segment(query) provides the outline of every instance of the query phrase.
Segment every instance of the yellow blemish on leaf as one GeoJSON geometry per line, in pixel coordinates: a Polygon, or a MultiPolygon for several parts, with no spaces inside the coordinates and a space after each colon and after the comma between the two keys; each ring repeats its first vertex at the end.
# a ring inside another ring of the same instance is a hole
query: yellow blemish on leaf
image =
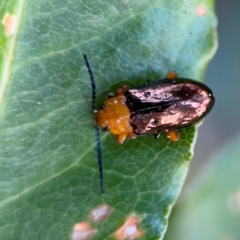
{"type": "Polygon", "coordinates": [[[136,216],[133,215],[128,217],[127,218],[125,222],[114,234],[115,237],[119,240],[135,239],[140,237],[143,235],[143,231],[142,230],[138,228],[139,220],[140,219],[136,216]]]}
{"type": "Polygon", "coordinates": [[[112,208],[108,205],[106,204],[102,204],[104,205],[101,205],[93,209],[90,214],[90,217],[93,221],[98,222],[105,220],[111,213],[112,212],[112,208]]]}
{"type": "Polygon", "coordinates": [[[18,22],[17,19],[16,15],[10,15],[8,12],[4,17],[2,22],[4,26],[6,34],[10,36],[14,35],[16,33],[17,29],[18,22]]]}
{"type": "Polygon", "coordinates": [[[71,235],[71,239],[74,240],[87,240],[89,239],[97,233],[97,230],[92,228],[90,224],[87,222],[79,222],[81,223],[76,223],[73,228],[72,234],[71,235]]]}

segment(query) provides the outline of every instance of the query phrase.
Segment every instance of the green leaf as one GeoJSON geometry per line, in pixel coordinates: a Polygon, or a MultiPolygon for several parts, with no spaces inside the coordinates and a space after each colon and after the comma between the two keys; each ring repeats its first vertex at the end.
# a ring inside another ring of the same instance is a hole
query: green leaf
{"type": "Polygon", "coordinates": [[[239,223],[240,221],[240,160],[240,135],[238,135],[225,145],[221,149],[218,153],[213,156],[211,164],[207,168],[193,183],[186,191],[185,197],[174,207],[173,215],[171,216],[169,228],[166,235],[166,240],[182,239],[187,240],[196,240],[235,239],[239,239],[240,233],[239,223]]]}
{"type": "Polygon", "coordinates": [[[100,195],[95,133],[95,123],[91,108],[91,87],[88,73],[81,54],[87,54],[97,82],[98,105],[102,104],[105,93],[110,89],[114,91],[124,83],[135,86],[150,79],[157,79],[165,76],[169,71],[176,70],[179,76],[202,80],[206,65],[213,55],[216,48],[216,20],[213,10],[213,0],[161,0],[84,1],[54,0],[8,1],[4,0],[1,4],[1,20],[8,14],[15,17],[16,29],[7,34],[6,23],[1,25],[1,87],[0,98],[1,104],[0,123],[0,239],[70,239],[73,226],[80,222],[88,222],[98,232],[92,231],[93,239],[114,239],[113,233],[123,224],[127,217],[135,214],[140,222],[138,227],[143,233],[142,239],[162,239],[166,229],[170,211],[178,196],[188,169],[194,141],[195,128],[192,127],[181,132],[181,141],[172,144],[163,134],[157,141],[151,136],[126,141],[123,146],[116,143],[116,137],[104,132],[101,137],[106,196],[100,195]],[[89,217],[90,211],[102,204],[107,204],[112,210],[105,220],[97,223],[89,217]]]}

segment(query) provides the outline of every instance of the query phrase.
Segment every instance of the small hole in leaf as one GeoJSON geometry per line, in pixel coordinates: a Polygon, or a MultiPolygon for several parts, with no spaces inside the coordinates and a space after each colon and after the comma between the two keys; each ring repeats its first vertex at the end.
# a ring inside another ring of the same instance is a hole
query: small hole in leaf
{"type": "Polygon", "coordinates": [[[90,216],[93,221],[98,222],[105,220],[111,213],[112,212],[112,208],[106,204],[102,205],[101,205],[95,208],[91,211],[90,216]]]}

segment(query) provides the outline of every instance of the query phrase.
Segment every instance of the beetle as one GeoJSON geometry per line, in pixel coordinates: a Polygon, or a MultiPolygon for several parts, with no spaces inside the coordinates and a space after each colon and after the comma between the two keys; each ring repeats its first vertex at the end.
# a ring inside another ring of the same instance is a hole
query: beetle
{"type": "Polygon", "coordinates": [[[112,134],[117,135],[119,144],[123,144],[127,136],[131,138],[135,138],[139,135],[153,134],[155,138],[159,137],[161,133],[165,132],[170,139],[175,142],[179,140],[181,129],[188,127],[197,123],[207,115],[214,105],[215,99],[211,90],[204,84],[194,80],[186,78],[178,78],[176,72],[171,72],[163,79],[152,81],[136,87],[123,86],[122,88],[118,89],[115,96],[110,95],[100,110],[96,110],[96,86],[95,79],[86,55],[85,53],[83,56],[90,76],[92,88],[92,107],[93,111],[96,115],[97,133],[97,144],[98,160],[100,176],[100,186],[102,194],[104,193],[103,175],[100,136],[101,129],[105,130],[109,130],[112,134]]]}

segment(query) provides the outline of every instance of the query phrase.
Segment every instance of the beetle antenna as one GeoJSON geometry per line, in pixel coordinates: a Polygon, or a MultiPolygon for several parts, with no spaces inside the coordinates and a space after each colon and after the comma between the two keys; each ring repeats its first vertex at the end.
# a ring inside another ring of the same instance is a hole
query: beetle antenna
{"type": "MultiPolygon", "coordinates": [[[[101,146],[100,135],[101,129],[100,127],[96,127],[96,132],[97,148],[97,152],[99,169],[100,185],[101,193],[104,194],[104,183],[103,172],[102,159],[101,146]]],[[[92,89],[92,109],[94,113],[97,113],[96,104],[96,85],[94,76],[87,58],[87,55],[83,53],[83,57],[89,73],[91,81],[92,89]]]]}
{"type": "Polygon", "coordinates": [[[84,53],[83,55],[85,62],[86,65],[90,76],[92,88],[92,109],[95,114],[97,112],[96,105],[96,85],[94,76],[89,63],[87,57],[86,53],[85,55],[84,53]]]}
{"type": "Polygon", "coordinates": [[[103,173],[102,158],[101,147],[100,136],[101,128],[99,127],[96,128],[97,132],[96,138],[97,140],[97,147],[98,161],[99,169],[100,185],[101,193],[104,194],[104,182],[103,173]]]}

